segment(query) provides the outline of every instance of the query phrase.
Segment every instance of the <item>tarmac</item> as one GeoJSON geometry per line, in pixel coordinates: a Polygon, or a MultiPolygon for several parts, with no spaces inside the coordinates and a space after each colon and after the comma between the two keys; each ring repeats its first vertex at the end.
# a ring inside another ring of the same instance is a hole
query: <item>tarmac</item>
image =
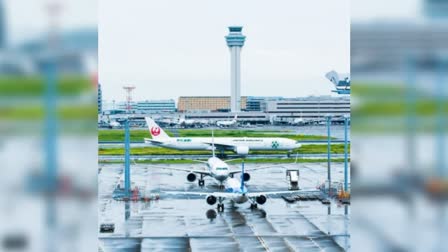
{"type": "MultiPolygon", "coordinates": [[[[151,165],[131,166],[131,188],[138,187],[142,195],[160,194],[160,199],[147,202],[125,202],[112,199],[112,193],[117,184],[123,179],[123,165],[113,164],[100,166],[99,177],[99,225],[103,223],[113,223],[115,227],[114,233],[99,233],[101,250],[106,251],[274,251],[344,251],[350,248],[349,224],[350,220],[350,207],[332,200],[330,205],[324,205],[318,201],[298,201],[289,204],[279,197],[269,197],[265,205],[259,205],[257,209],[250,209],[250,203],[238,205],[226,200],[224,213],[218,213],[215,206],[208,205],[204,199],[199,197],[175,196],[163,194],[168,191],[204,191],[213,192],[219,190],[213,178],[205,177],[206,187],[200,188],[196,182],[191,183],[186,180],[187,172],[160,170],[151,165]]],[[[300,164],[272,164],[273,168],[251,172],[251,180],[246,183],[250,192],[271,191],[288,191],[285,168],[300,168],[300,189],[314,189],[326,179],[327,175],[326,163],[302,163],[300,164]]],[[[332,180],[343,182],[343,163],[332,163],[332,180]]],[[[192,165],[180,165],[196,168],[203,168],[202,163],[192,165]]],[[[246,167],[253,167],[259,164],[246,164],[246,167]]],[[[239,165],[232,165],[232,169],[240,169],[239,165]]],[[[174,167],[179,165],[165,165],[174,167]]]]}

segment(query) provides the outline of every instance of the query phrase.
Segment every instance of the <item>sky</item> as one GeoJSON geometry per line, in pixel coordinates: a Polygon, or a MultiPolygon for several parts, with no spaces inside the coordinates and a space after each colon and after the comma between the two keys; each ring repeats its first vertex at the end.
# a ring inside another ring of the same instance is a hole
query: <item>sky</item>
{"type": "Polygon", "coordinates": [[[414,18],[419,12],[421,0],[397,0],[393,1],[379,0],[336,1],[326,0],[306,1],[288,0],[274,1],[270,0],[220,1],[198,0],[167,0],[163,1],[145,0],[32,0],[2,0],[5,4],[8,41],[13,44],[36,36],[47,29],[48,20],[44,6],[47,2],[56,1],[63,3],[60,25],[62,29],[75,29],[79,27],[94,27],[99,23],[99,79],[102,84],[105,100],[123,100],[125,96],[122,85],[133,85],[137,87],[134,94],[135,100],[176,98],[181,95],[228,95],[230,91],[229,54],[224,38],[228,25],[242,25],[247,39],[241,55],[242,77],[242,95],[265,96],[269,95],[290,97],[310,95],[330,95],[332,86],[324,76],[327,71],[349,72],[349,30],[350,16],[351,22],[414,18]]]}
{"type": "Polygon", "coordinates": [[[226,96],[230,94],[230,55],[224,39],[230,25],[243,25],[243,34],[247,36],[241,55],[241,95],[246,96],[277,96],[294,97],[312,95],[331,95],[332,84],[323,76],[330,71],[349,72],[350,58],[349,50],[350,10],[348,0],[334,1],[323,0],[309,1],[284,0],[280,1],[250,0],[243,1],[235,0],[222,1],[194,0],[185,1],[179,0],[152,1],[142,0],[126,1],[118,0],[100,0],[99,11],[99,78],[103,92],[103,98],[107,100],[124,100],[125,93],[121,86],[130,85],[136,87],[133,95],[134,100],[153,99],[176,99],[180,96],[226,96]]]}

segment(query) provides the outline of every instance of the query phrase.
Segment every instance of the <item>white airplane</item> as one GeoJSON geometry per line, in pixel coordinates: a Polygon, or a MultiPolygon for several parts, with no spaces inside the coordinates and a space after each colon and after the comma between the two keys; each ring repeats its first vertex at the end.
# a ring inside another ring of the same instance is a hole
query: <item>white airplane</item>
{"type": "Polygon", "coordinates": [[[296,118],[289,123],[291,125],[301,125],[305,124],[305,120],[302,118],[296,118]]]}
{"type": "Polygon", "coordinates": [[[194,127],[196,124],[197,123],[196,120],[192,119],[186,119],[185,116],[179,118],[178,123],[179,126],[188,128],[189,127],[194,127]]]}
{"type": "MultiPolygon", "coordinates": [[[[213,177],[220,185],[222,188],[227,179],[233,178],[234,174],[242,172],[240,169],[232,170],[227,163],[215,156],[215,151],[213,131],[212,132],[212,156],[206,161],[196,160],[192,160],[194,161],[204,163],[207,165],[207,170],[183,168],[171,167],[151,166],[151,168],[155,168],[169,170],[175,170],[188,172],[187,179],[189,182],[193,182],[197,179],[197,174],[201,177],[198,181],[198,185],[202,188],[205,184],[204,177],[207,176],[213,177]]],[[[246,171],[251,171],[264,169],[268,168],[272,168],[272,166],[267,166],[265,167],[257,167],[246,169],[246,171]]],[[[242,176],[244,182],[250,181],[250,174],[246,172],[242,176]]]]}
{"type": "MultiPolygon", "coordinates": [[[[244,168],[244,161],[242,164],[241,176],[240,180],[233,178],[228,178],[225,182],[225,190],[222,192],[195,192],[175,191],[165,192],[163,193],[175,195],[198,196],[205,196],[206,201],[209,205],[213,205],[218,202],[217,208],[218,212],[224,212],[224,200],[229,199],[237,204],[242,204],[249,201],[251,202],[251,208],[257,208],[257,204],[263,205],[267,200],[267,196],[271,195],[284,194],[297,194],[300,192],[294,191],[281,191],[259,192],[249,192],[247,188],[244,183],[245,181],[244,174],[246,174],[244,168]]],[[[319,191],[315,189],[311,189],[307,190],[301,190],[300,193],[314,193],[319,191]]]]}
{"type": "Polygon", "coordinates": [[[340,94],[350,94],[350,89],[351,91],[350,84],[351,82],[350,75],[346,73],[342,74],[343,73],[338,73],[334,70],[329,72],[324,76],[329,80],[335,85],[335,89],[337,89],[333,91],[336,92],[340,94]]]}
{"type": "MultiPolygon", "coordinates": [[[[302,146],[297,141],[285,138],[255,137],[214,137],[214,144],[216,149],[222,152],[229,150],[234,152],[239,155],[247,155],[250,150],[284,150],[291,151],[302,146]]],[[[145,117],[152,139],[148,138],[144,139],[145,143],[161,147],[180,150],[212,150],[212,139],[209,137],[169,137],[159,125],[150,117],[145,117]]]]}
{"type": "Polygon", "coordinates": [[[218,121],[216,122],[217,126],[222,127],[227,127],[236,126],[237,124],[237,115],[235,115],[235,117],[231,120],[218,121]]]}
{"type": "Polygon", "coordinates": [[[123,126],[118,122],[115,120],[111,120],[109,123],[109,128],[113,129],[120,128],[123,126]]]}

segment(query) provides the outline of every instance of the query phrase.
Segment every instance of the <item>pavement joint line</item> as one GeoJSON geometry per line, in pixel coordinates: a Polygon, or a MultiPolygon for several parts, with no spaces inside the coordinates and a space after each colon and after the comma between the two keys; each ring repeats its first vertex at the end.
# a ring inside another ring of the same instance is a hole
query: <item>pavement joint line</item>
{"type": "MultiPolygon", "coordinates": [[[[328,234],[323,231],[316,225],[312,222],[311,222],[309,218],[304,215],[299,211],[296,211],[303,219],[304,220],[322,234],[323,234],[323,237],[327,237],[331,238],[331,239],[336,246],[342,249],[343,249],[333,238],[330,234],[328,234]]],[[[314,243],[322,250],[318,244],[314,241],[314,238],[312,238],[311,235],[309,239],[314,243]]]]}
{"type": "MultiPolygon", "coordinates": [[[[100,239],[127,239],[131,238],[133,239],[137,239],[152,238],[150,239],[159,238],[230,238],[234,237],[234,234],[229,234],[227,235],[205,235],[201,236],[197,235],[186,236],[175,236],[171,235],[167,236],[131,236],[127,237],[107,236],[99,236],[100,239]]],[[[239,235],[239,237],[248,238],[258,237],[275,238],[280,238],[284,237],[291,238],[305,238],[318,239],[330,237],[350,237],[350,235],[346,234],[323,235],[322,236],[310,235],[285,234],[263,234],[251,235],[247,235],[241,234],[243,235],[239,235]]]]}
{"type": "Polygon", "coordinates": [[[226,213],[222,213],[224,214],[224,216],[222,216],[222,218],[219,218],[225,223],[229,230],[231,234],[231,236],[233,240],[237,245],[240,249],[241,248],[240,243],[237,241],[233,232],[233,228],[230,224],[225,217],[224,218],[225,214],[226,213]]]}

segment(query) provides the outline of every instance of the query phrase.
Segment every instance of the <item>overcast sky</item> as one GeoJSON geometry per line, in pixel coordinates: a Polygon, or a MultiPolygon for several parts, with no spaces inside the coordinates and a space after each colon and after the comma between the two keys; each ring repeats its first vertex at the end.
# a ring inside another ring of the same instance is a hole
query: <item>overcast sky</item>
{"type": "Polygon", "coordinates": [[[321,0],[312,1],[232,0],[223,1],[193,0],[137,1],[106,0],[100,1],[99,12],[99,78],[103,88],[104,99],[124,99],[123,85],[133,85],[137,88],[134,93],[134,100],[176,98],[183,95],[210,96],[230,95],[230,55],[223,36],[228,33],[227,25],[243,25],[243,34],[247,37],[241,56],[241,72],[242,96],[285,96],[289,97],[331,94],[331,84],[324,77],[325,73],[333,69],[340,72],[349,72],[349,47],[350,12],[348,0],[335,1],[321,0]]]}
{"type": "MultiPolygon", "coordinates": [[[[314,94],[330,94],[331,85],[324,77],[325,72],[335,69],[340,72],[349,72],[349,28],[350,16],[354,22],[402,18],[412,18],[419,14],[419,0],[367,0],[347,1],[320,0],[310,1],[288,0],[231,0],[221,1],[199,0],[166,0],[162,1],[146,0],[100,0],[98,7],[93,0],[58,0],[64,4],[61,25],[63,29],[94,26],[99,22],[99,77],[103,87],[104,99],[124,100],[123,85],[133,85],[137,87],[134,96],[136,100],[176,98],[181,95],[228,95],[230,90],[229,79],[229,53],[224,39],[229,25],[242,25],[247,39],[241,55],[242,64],[242,95],[276,95],[292,97],[314,94]]],[[[4,0],[7,12],[8,38],[11,43],[28,38],[45,30],[48,21],[43,5],[51,0],[4,0]]]]}

